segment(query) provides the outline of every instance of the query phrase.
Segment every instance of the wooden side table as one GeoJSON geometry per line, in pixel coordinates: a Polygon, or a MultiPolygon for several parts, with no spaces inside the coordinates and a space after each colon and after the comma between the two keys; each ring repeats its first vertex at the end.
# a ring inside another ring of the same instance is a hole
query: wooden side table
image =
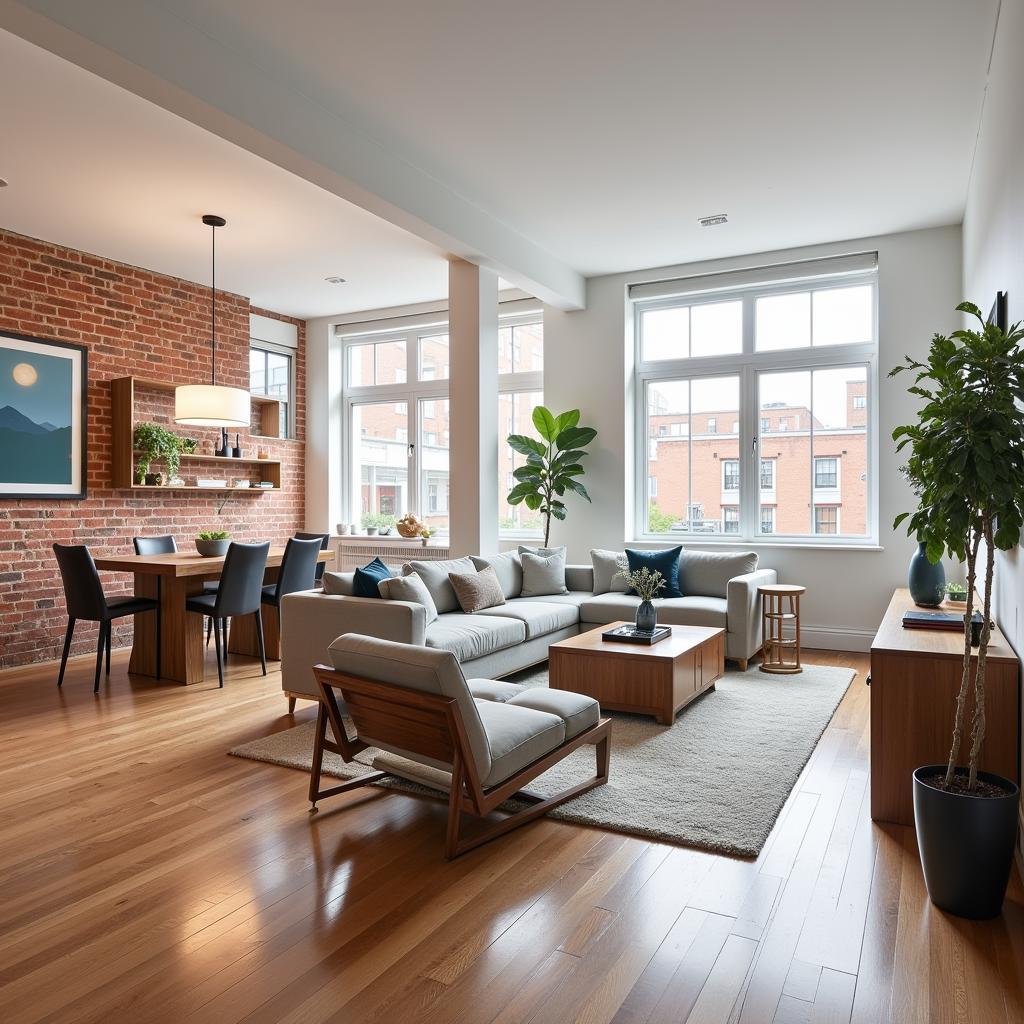
{"type": "Polygon", "coordinates": [[[767,673],[782,674],[793,674],[803,672],[800,657],[800,598],[807,591],[804,586],[779,584],[758,587],[762,605],[762,660],[760,670],[767,673]]]}

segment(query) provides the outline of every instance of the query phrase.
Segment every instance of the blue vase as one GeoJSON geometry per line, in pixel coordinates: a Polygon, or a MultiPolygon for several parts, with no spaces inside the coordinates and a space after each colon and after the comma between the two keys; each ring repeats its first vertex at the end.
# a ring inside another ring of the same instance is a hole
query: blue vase
{"type": "Polygon", "coordinates": [[[936,607],[944,600],[946,581],[944,568],[941,562],[934,564],[928,560],[925,543],[919,543],[918,549],[912,557],[909,565],[908,584],[911,596],[917,606],[936,607]]]}
{"type": "Polygon", "coordinates": [[[635,628],[640,631],[652,632],[656,626],[656,611],[655,607],[651,601],[642,600],[637,607],[635,615],[635,628]]]}

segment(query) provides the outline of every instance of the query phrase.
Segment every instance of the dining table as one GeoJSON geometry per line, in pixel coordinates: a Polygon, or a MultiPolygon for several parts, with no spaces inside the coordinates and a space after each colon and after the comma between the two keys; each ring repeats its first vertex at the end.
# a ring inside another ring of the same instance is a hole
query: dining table
{"type": "MultiPolygon", "coordinates": [[[[134,595],[159,600],[159,631],[155,615],[136,615],[129,673],[157,676],[157,637],[160,645],[160,677],[188,684],[201,682],[204,678],[204,616],[186,610],[186,599],[202,593],[206,581],[219,580],[224,568],[225,556],[210,557],[185,552],[139,555],[132,554],[99,556],[95,559],[97,569],[134,574],[134,595]]],[[[254,617],[247,615],[230,620],[228,651],[239,655],[259,657],[254,617]]],[[[280,660],[280,626],[277,608],[263,603],[261,610],[267,660],[280,660]]],[[[284,546],[269,548],[264,585],[275,582],[285,551],[284,546]]],[[[328,562],[335,558],[333,551],[321,550],[317,561],[328,562]]]]}

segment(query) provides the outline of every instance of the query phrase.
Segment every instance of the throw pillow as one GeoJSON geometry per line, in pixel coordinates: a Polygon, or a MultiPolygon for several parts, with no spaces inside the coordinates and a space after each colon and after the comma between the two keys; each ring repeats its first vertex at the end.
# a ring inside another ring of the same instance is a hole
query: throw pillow
{"type": "Polygon", "coordinates": [[[475,572],[475,566],[468,556],[463,558],[444,560],[414,560],[402,566],[403,576],[415,571],[420,576],[430,593],[439,615],[458,610],[459,606],[456,594],[448,578],[449,573],[465,574],[475,572]]]}
{"type": "Polygon", "coordinates": [[[438,619],[438,612],[428,589],[418,574],[414,572],[405,576],[399,577],[392,577],[379,581],[378,588],[380,596],[386,600],[411,602],[423,605],[426,612],[426,626],[438,619]]]}
{"type": "Polygon", "coordinates": [[[484,609],[505,604],[505,598],[497,574],[492,567],[488,566],[477,572],[462,574],[449,573],[449,580],[456,593],[462,611],[467,614],[474,614],[484,609]]]}
{"type": "Polygon", "coordinates": [[[323,576],[323,593],[332,596],[354,596],[354,572],[343,572],[326,571],[323,576]]]}
{"type": "Polygon", "coordinates": [[[754,572],[758,566],[758,556],[756,552],[718,552],[688,550],[683,553],[680,566],[680,586],[687,594],[723,598],[728,597],[728,582],[733,578],[754,572]]]}
{"type": "Polygon", "coordinates": [[[519,597],[522,589],[522,567],[519,554],[513,550],[499,554],[486,557],[470,556],[473,563],[478,571],[489,566],[494,569],[501,585],[503,594],[506,599],[519,597]]]}
{"type": "Polygon", "coordinates": [[[536,554],[520,549],[523,571],[522,597],[535,597],[568,593],[565,580],[565,549],[561,548],[560,552],[546,556],[536,554]]]}
{"type": "Polygon", "coordinates": [[[592,562],[594,578],[593,592],[595,596],[600,594],[609,592],[626,593],[629,586],[623,576],[619,575],[620,567],[619,560],[626,558],[625,553],[599,549],[592,549],[590,553],[592,562]]]}
{"type": "MultiPolygon", "coordinates": [[[[662,598],[683,597],[679,584],[679,565],[682,547],[678,546],[670,549],[646,551],[626,549],[626,555],[630,574],[639,571],[645,566],[652,572],[659,571],[665,582],[665,587],[659,591],[657,597],[662,598]]],[[[635,595],[635,591],[631,587],[627,592],[635,595]]]]}
{"type": "Polygon", "coordinates": [[[381,580],[389,578],[392,574],[389,569],[379,558],[375,559],[363,567],[355,570],[353,589],[354,596],[368,598],[380,598],[378,585],[381,580]]]}

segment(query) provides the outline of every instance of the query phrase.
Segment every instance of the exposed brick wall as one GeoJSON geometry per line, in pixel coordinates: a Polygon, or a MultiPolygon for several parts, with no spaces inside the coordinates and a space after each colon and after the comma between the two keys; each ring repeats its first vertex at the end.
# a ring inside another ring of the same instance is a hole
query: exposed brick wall
{"type": "MultiPolygon", "coordinates": [[[[179,383],[201,382],[210,369],[209,286],[172,278],[0,230],[0,330],[83,344],[89,348],[88,497],[84,500],[0,500],[0,668],[59,657],[66,622],[63,593],[51,547],[54,542],[88,544],[96,554],[130,552],[133,535],[173,533],[182,549],[190,546],[198,529],[227,529],[236,539],[281,541],[304,524],[305,322],[253,307],[241,296],[218,291],[218,381],[248,388],[249,312],[258,312],[297,324],[300,343],[296,359],[296,440],[251,439],[241,430],[243,448],[266,447],[270,458],[282,460],[282,492],[232,494],[219,516],[216,510],[226,496],[193,492],[141,493],[111,488],[111,378],[133,375],[179,383]]],[[[144,416],[172,426],[173,402],[168,397],[146,399],[144,416]]],[[[95,650],[96,627],[79,624],[73,654],[95,650]]],[[[217,431],[175,427],[200,439],[200,451],[208,451],[217,431]]],[[[131,578],[103,574],[108,591],[130,591],[131,578]]],[[[132,628],[130,618],[115,626],[114,644],[130,644],[132,628]]]]}

